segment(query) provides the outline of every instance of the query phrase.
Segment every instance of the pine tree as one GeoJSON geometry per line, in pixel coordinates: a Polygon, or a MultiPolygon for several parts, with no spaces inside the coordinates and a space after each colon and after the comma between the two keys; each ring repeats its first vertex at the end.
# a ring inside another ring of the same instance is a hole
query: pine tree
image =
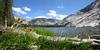
{"type": "Polygon", "coordinates": [[[4,0],[5,5],[4,10],[4,17],[5,23],[4,21],[5,27],[10,26],[13,24],[13,20],[14,18],[12,14],[12,0],[4,0]]]}

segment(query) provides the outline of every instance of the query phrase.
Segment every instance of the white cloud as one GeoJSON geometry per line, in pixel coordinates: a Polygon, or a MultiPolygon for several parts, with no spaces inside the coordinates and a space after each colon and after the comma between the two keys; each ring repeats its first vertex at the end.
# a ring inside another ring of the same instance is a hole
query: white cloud
{"type": "Polygon", "coordinates": [[[26,14],[28,13],[24,11],[20,8],[18,7],[14,7],[12,8],[14,12],[22,14],[26,14]]]}
{"type": "MultiPolygon", "coordinates": [[[[49,10],[49,14],[48,12],[47,15],[43,15],[33,17],[35,18],[54,18],[60,20],[61,20],[66,17],[67,17],[67,15],[57,14],[58,13],[54,10],[49,10]]],[[[27,16],[27,18],[31,18],[29,17],[27,16]]]]}
{"type": "Polygon", "coordinates": [[[27,7],[23,7],[24,10],[30,12],[31,10],[31,9],[27,7]]]}
{"type": "Polygon", "coordinates": [[[19,8],[21,7],[12,7],[12,9],[15,15],[16,14],[17,15],[26,14],[31,11],[31,9],[27,7],[19,8]]]}
{"type": "Polygon", "coordinates": [[[56,11],[54,10],[48,10],[51,12],[47,13],[47,15],[56,17],[57,15],[56,11]]]}
{"type": "Polygon", "coordinates": [[[47,17],[47,18],[51,17],[49,18],[55,18],[59,20],[61,20],[66,17],[67,17],[67,15],[57,14],[58,13],[54,10],[49,10],[50,12],[46,14],[50,17],[47,17]]]}

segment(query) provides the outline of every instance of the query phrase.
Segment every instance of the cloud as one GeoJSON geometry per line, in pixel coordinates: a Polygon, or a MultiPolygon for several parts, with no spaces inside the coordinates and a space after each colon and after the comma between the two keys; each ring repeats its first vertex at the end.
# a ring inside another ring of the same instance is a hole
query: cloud
{"type": "Polygon", "coordinates": [[[14,12],[22,14],[26,14],[28,13],[24,11],[20,8],[18,7],[14,7],[12,8],[14,12]]]}
{"type": "Polygon", "coordinates": [[[61,20],[66,17],[68,16],[64,14],[65,15],[61,14],[56,14],[58,13],[54,10],[49,10],[48,14],[47,12],[46,15],[36,16],[33,18],[51,18],[61,20]]]}
{"type": "Polygon", "coordinates": [[[30,12],[31,10],[31,9],[27,7],[23,7],[24,10],[30,12]]]}
{"type": "Polygon", "coordinates": [[[56,17],[57,15],[56,11],[54,10],[48,10],[51,12],[47,13],[47,15],[56,17]]]}
{"type": "Polygon", "coordinates": [[[56,14],[58,13],[54,10],[49,10],[49,13],[46,14],[50,17],[47,17],[47,18],[51,17],[49,18],[55,18],[59,20],[61,20],[66,17],[68,16],[68,15],[56,14]]]}
{"type": "Polygon", "coordinates": [[[12,9],[15,15],[16,14],[17,15],[26,14],[31,11],[31,9],[27,7],[22,8],[18,7],[12,7],[12,9]]]}

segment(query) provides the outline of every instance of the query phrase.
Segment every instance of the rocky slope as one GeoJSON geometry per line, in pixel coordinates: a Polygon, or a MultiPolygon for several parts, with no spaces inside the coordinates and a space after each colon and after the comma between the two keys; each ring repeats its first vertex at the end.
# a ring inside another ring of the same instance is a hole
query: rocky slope
{"type": "Polygon", "coordinates": [[[75,25],[77,27],[90,26],[94,27],[95,26],[99,25],[100,23],[100,0],[96,0],[89,5],[82,9],[78,12],[63,19],[65,20],[62,21],[67,22],[65,21],[71,22],[71,24],[75,25]]]}

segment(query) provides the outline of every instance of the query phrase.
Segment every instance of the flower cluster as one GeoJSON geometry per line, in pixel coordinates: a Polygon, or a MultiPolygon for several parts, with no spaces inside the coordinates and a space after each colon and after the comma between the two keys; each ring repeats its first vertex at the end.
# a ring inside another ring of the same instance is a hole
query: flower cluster
{"type": "MultiPolygon", "coordinates": [[[[20,17],[19,19],[18,17],[17,22],[14,23],[11,27],[13,28],[14,25],[17,25],[14,27],[17,27],[19,25],[23,25],[24,23],[23,19],[22,21],[20,17]]],[[[22,27],[21,31],[28,32],[26,31],[30,32],[34,32],[33,31],[32,27],[26,28],[28,27],[23,26],[25,27],[22,27]]],[[[13,31],[18,32],[19,32],[19,29],[16,29],[13,31]]]]}
{"type": "Polygon", "coordinates": [[[24,20],[23,22],[19,17],[17,21],[19,22],[17,23],[24,24],[24,20]]]}

